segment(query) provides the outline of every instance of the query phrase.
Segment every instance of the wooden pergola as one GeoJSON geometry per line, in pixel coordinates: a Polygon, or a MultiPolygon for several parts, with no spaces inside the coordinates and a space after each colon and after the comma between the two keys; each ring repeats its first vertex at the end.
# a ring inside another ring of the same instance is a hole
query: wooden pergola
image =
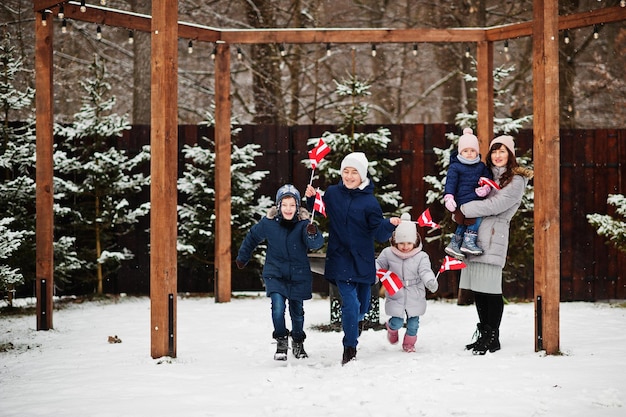
{"type": "MultiPolygon", "coordinates": [[[[152,1],[152,16],[91,5],[82,8],[79,1],[34,0],[35,27],[36,115],[36,269],[37,330],[52,329],[53,285],[53,32],[54,25],[45,23],[63,7],[66,18],[151,33],[151,206],[150,229],[151,357],[176,356],[177,240],[177,130],[178,38],[215,43],[215,139],[216,155],[215,178],[216,245],[215,252],[215,298],[217,302],[229,302],[231,295],[231,217],[230,44],[306,44],[459,43],[475,42],[477,51],[477,84],[478,138],[493,137],[494,100],[493,93],[494,42],[529,36],[533,38],[533,127],[534,169],[539,181],[535,181],[535,259],[534,282],[535,304],[535,350],[555,354],[559,352],[559,322],[560,276],[559,80],[558,33],[562,30],[626,20],[626,8],[612,7],[559,17],[557,0],[533,0],[533,21],[486,28],[412,29],[379,28],[375,29],[306,28],[300,29],[220,29],[178,21],[178,0],[152,1]]],[[[481,153],[486,154],[487,140],[481,143],[481,153]]]]}

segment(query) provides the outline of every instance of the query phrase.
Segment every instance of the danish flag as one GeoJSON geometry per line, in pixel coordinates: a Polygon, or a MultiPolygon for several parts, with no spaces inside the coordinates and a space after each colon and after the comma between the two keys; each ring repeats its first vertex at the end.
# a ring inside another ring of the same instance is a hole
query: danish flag
{"type": "Polygon", "coordinates": [[[455,258],[446,255],[441,266],[439,270],[440,273],[449,270],[459,270],[465,268],[467,265],[462,261],[455,258]]]}
{"type": "Polygon", "coordinates": [[[500,188],[500,186],[493,180],[486,177],[480,177],[479,180],[478,184],[482,186],[484,185],[488,185],[493,188],[499,190],[500,188]]]}
{"type": "Polygon", "coordinates": [[[312,149],[308,152],[311,164],[312,169],[315,169],[321,161],[330,151],[330,149],[323,140],[320,138],[317,146],[312,149]]]}
{"type": "Polygon", "coordinates": [[[440,226],[432,220],[432,218],[428,207],[419,217],[418,220],[418,225],[422,227],[431,226],[429,227],[435,228],[439,228],[440,226]]]}
{"type": "Polygon", "coordinates": [[[380,269],[376,271],[376,274],[379,279],[391,297],[397,292],[397,291],[403,287],[402,281],[397,274],[388,270],[380,269]]]}
{"type": "Polygon", "coordinates": [[[325,206],[325,204],[319,191],[316,191],[315,199],[313,207],[313,210],[318,212],[324,216],[325,217],[327,217],[325,206]]]}

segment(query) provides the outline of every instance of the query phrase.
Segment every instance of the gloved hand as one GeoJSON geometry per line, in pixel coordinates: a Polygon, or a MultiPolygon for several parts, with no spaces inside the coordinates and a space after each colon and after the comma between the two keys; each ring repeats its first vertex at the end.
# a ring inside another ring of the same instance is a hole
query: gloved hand
{"type": "Polygon", "coordinates": [[[425,283],[426,288],[433,293],[435,293],[438,289],[438,282],[435,278],[434,280],[431,280],[425,283]]]}
{"type": "Polygon", "coordinates": [[[452,194],[446,194],[444,197],[444,202],[445,206],[450,212],[454,212],[456,209],[457,205],[452,194]]]}
{"type": "Polygon", "coordinates": [[[489,193],[491,189],[491,187],[487,184],[484,185],[479,187],[478,186],[475,190],[475,193],[480,197],[486,197],[489,193]]]}
{"type": "Polygon", "coordinates": [[[308,235],[315,235],[317,232],[317,228],[315,224],[311,223],[309,223],[306,227],[306,231],[308,235]]]}
{"type": "Polygon", "coordinates": [[[238,259],[237,258],[235,262],[236,264],[239,269],[243,269],[245,267],[246,263],[243,262],[238,259]]]}

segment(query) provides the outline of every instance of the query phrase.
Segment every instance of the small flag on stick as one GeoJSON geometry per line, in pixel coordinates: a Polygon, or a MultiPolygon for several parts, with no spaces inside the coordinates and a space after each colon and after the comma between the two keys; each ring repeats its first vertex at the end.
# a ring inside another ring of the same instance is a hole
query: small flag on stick
{"type": "Polygon", "coordinates": [[[318,143],[316,147],[309,151],[309,156],[311,164],[312,169],[314,170],[322,160],[330,151],[330,149],[323,140],[320,138],[318,143]]]}
{"type": "Polygon", "coordinates": [[[315,195],[315,199],[313,207],[313,210],[316,211],[321,214],[325,217],[327,217],[326,213],[325,204],[319,191],[320,190],[318,190],[315,195]]]}
{"type": "Polygon", "coordinates": [[[440,226],[432,220],[432,218],[428,207],[419,217],[418,220],[418,225],[422,227],[424,227],[428,226],[432,228],[439,228],[440,226]]]}
{"type": "Polygon", "coordinates": [[[397,291],[403,287],[402,281],[397,274],[388,270],[380,269],[376,271],[377,276],[391,297],[397,292],[397,291]]]}
{"type": "Polygon", "coordinates": [[[445,257],[441,266],[439,270],[439,273],[449,270],[459,270],[465,268],[467,265],[462,261],[458,259],[454,258],[450,256],[445,256],[445,257]]]}
{"type": "Polygon", "coordinates": [[[479,180],[478,184],[481,186],[485,185],[489,185],[492,188],[499,190],[501,188],[500,187],[494,180],[484,177],[480,177],[479,180]]]}

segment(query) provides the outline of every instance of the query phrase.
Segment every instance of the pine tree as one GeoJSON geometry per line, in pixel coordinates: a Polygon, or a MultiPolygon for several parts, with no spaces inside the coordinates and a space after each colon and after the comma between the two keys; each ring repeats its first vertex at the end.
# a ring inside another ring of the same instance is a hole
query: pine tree
{"type": "Polygon", "coordinates": [[[81,273],[88,271],[87,276],[73,276],[74,284],[95,285],[96,294],[103,294],[103,281],[118,269],[121,262],[134,258],[131,251],[119,245],[118,238],[130,231],[140,218],[148,213],[149,203],[134,207],[129,202],[149,184],[149,179],[140,171],[149,159],[149,147],[145,147],[134,156],[128,155],[126,151],[115,149],[115,137],[122,137],[122,131],[130,128],[126,115],[120,116],[113,112],[116,101],[115,97],[108,97],[112,86],[106,81],[107,75],[106,66],[96,58],[90,67],[91,78],[80,83],[85,92],[81,110],[74,115],[74,122],[68,126],[56,126],[56,134],[61,137],[54,154],[55,166],[60,174],[55,186],[55,191],[63,202],[73,208],[58,214],[62,236],[76,236],[77,261],[85,265],[81,273]]]}
{"type": "MultiPolygon", "coordinates": [[[[503,272],[504,278],[510,282],[519,282],[522,286],[533,280],[533,260],[534,256],[533,237],[533,228],[534,194],[532,185],[529,185],[524,195],[520,206],[510,225],[509,247],[516,249],[508,251],[507,266],[503,272]]],[[[529,115],[514,119],[507,116],[498,116],[498,110],[503,108],[503,98],[509,93],[505,86],[507,77],[510,77],[515,68],[511,66],[494,69],[494,107],[496,114],[494,118],[494,136],[517,132],[532,120],[532,116],[529,115]]],[[[445,181],[451,153],[456,147],[460,136],[450,132],[446,137],[451,143],[447,149],[432,148],[438,159],[437,165],[440,169],[438,176],[427,176],[423,178],[430,188],[427,192],[427,204],[443,201],[445,181]]],[[[443,240],[447,243],[452,236],[456,226],[448,213],[444,220],[439,223],[442,229],[450,232],[427,238],[428,241],[443,240]]],[[[456,117],[456,123],[460,130],[466,127],[476,128],[478,116],[476,110],[470,114],[460,112],[456,117]]],[[[521,167],[530,167],[532,162],[529,150],[526,154],[516,157],[521,167]]],[[[477,79],[474,75],[465,74],[466,81],[475,83],[477,79]]]]}
{"type": "Polygon", "coordinates": [[[588,222],[595,228],[598,235],[606,237],[609,243],[613,245],[622,252],[626,252],[626,197],[621,194],[610,194],[607,199],[607,203],[615,208],[615,215],[594,213],[587,215],[588,222]]]}
{"type": "MultiPolygon", "coordinates": [[[[215,192],[214,188],[215,158],[215,143],[204,136],[202,145],[185,145],[182,150],[185,161],[185,170],[178,182],[178,189],[181,195],[178,211],[179,217],[178,242],[179,264],[194,273],[205,270],[210,275],[214,264],[215,226],[215,192]]],[[[264,179],[270,172],[254,170],[255,164],[254,159],[262,155],[258,150],[261,145],[247,144],[241,148],[233,143],[231,157],[231,227],[232,247],[237,248],[243,240],[247,232],[256,221],[266,213],[273,203],[269,197],[263,195],[255,202],[255,194],[264,179]]],[[[257,251],[256,260],[262,262],[264,251],[257,251]]],[[[208,115],[206,124],[213,125],[212,115],[208,115]]],[[[233,135],[237,134],[238,130],[233,130],[233,135]]]]}

